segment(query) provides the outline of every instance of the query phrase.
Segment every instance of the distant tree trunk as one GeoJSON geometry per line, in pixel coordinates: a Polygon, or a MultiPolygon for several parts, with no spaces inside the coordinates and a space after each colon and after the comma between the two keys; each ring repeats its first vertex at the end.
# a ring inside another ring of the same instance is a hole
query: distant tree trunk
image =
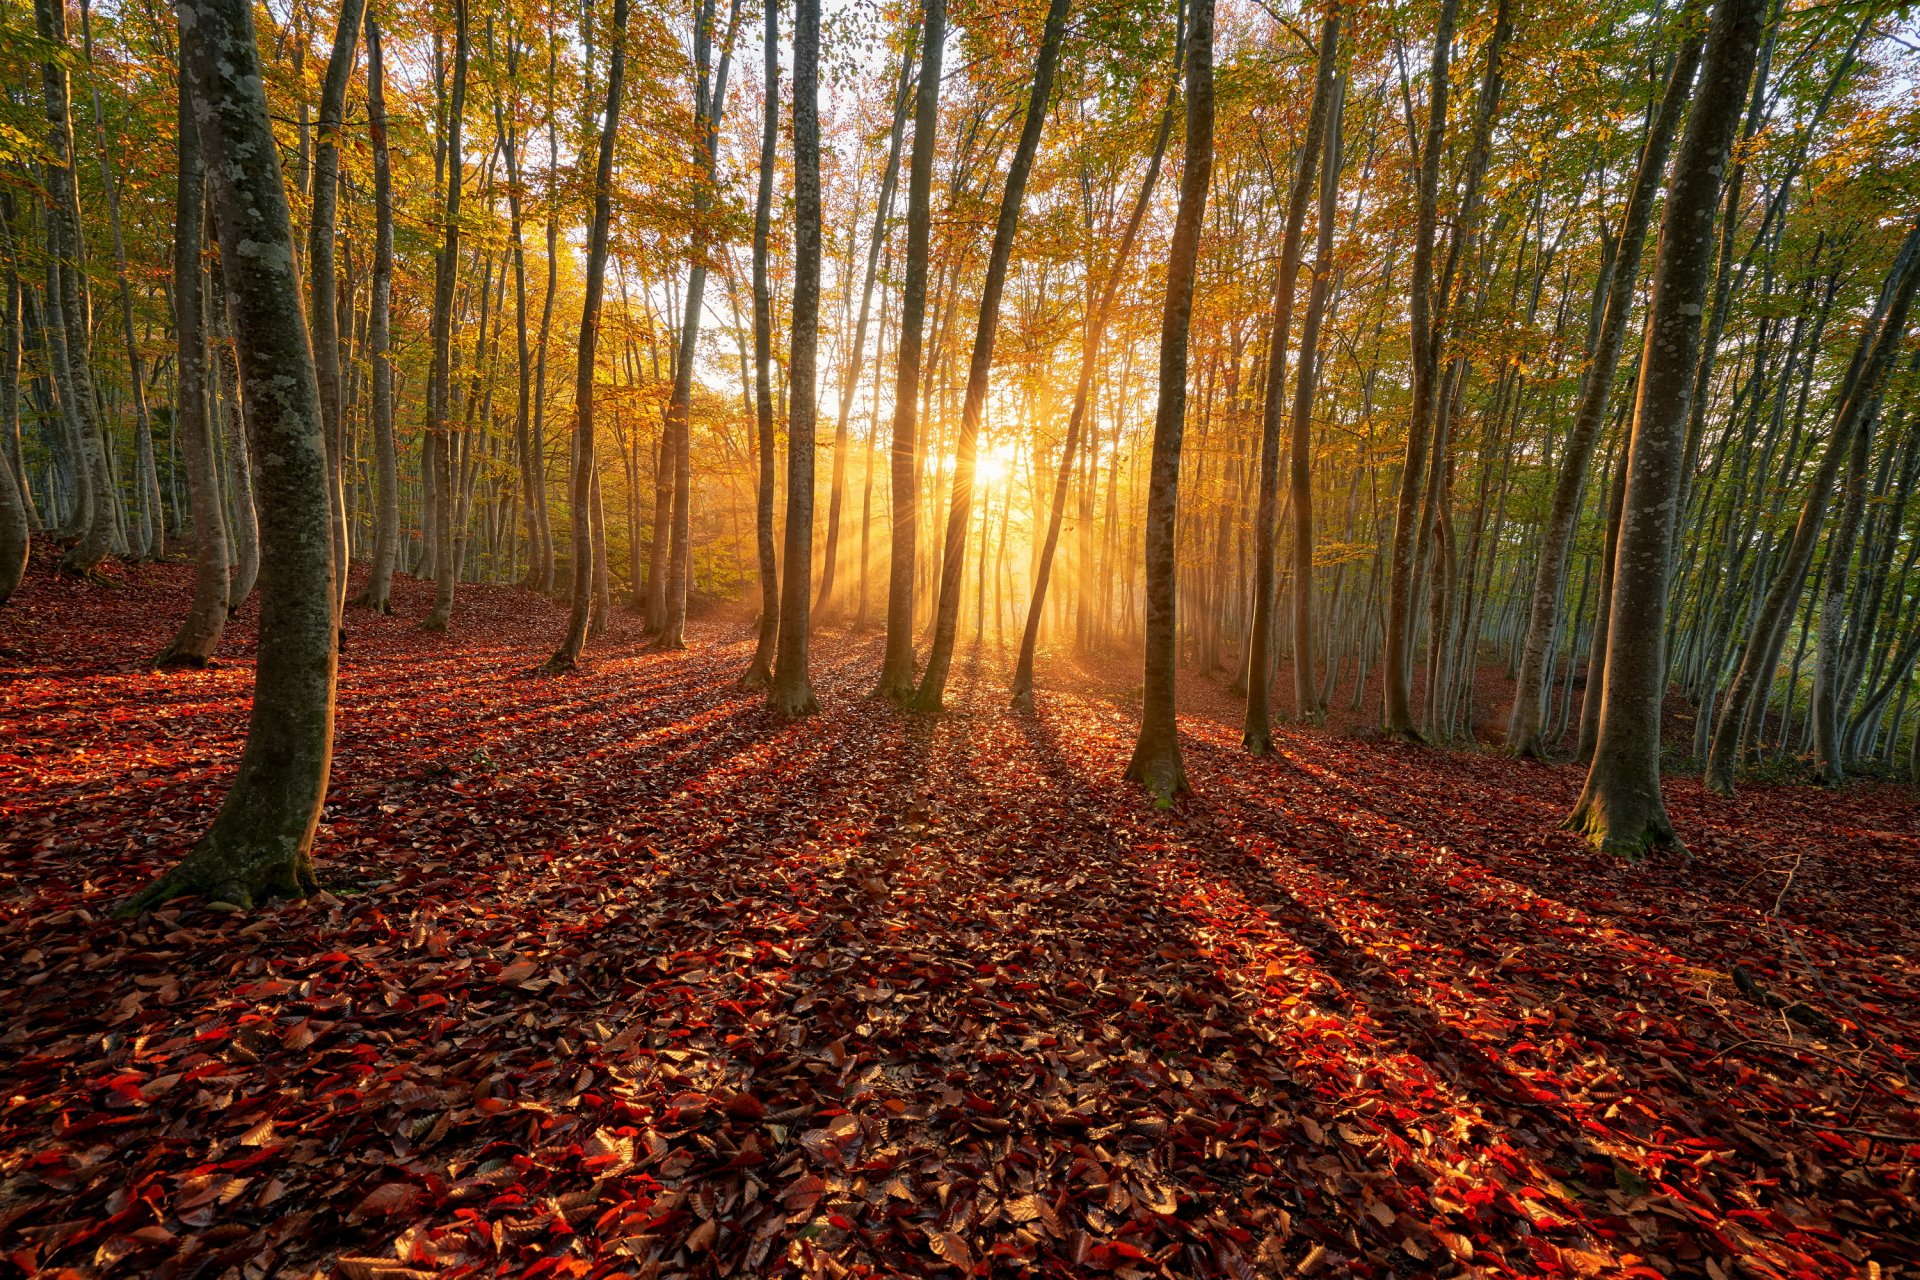
{"type": "Polygon", "coordinates": [[[1188,788],[1178,740],[1176,717],[1176,527],[1186,400],[1188,342],[1199,242],[1213,163],[1213,0],[1193,0],[1190,11],[1186,75],[1187,94],[1184,169],[1167,267],[1167,280],[1160,341],[1160,373],[1145,522],[1146,622],[1142,726],[1125,776],[1142,784],[1157,803],[1165,807],[1188,788]]]}
{"type": "Polygon", "coordinates": [[[445,631],[450,621],[460,564],[454,488],[455,461],[451,435],[452,345],[454,295],[460,252],[460,210],[463,180],[462,130],[470,44],[467,0],[453,0],[455,23],[454,62],[446,124],[446,191],[442,214],[442,246],[436,258],[430,336],[432,349],[428,404],[428,432],[434,462],[422,480],[433,488],[438,534],[435,562],[436,591],[432,609],[421,625],[428,631],[445,631]]]}
{"type": "Polygon", "coordinates": [[[1399,484],[1389,562],[1389,584],[1382,677],[1384,694],[1384,730],[1390,737],[1419,741],[1412,717],[1411,660],[1415,622],[1415,587],[1421,487],[1437,402],[1438,355],[1433,318],[1433,257],[1436,237],[1438,177],[1447,119],[1449,59],[1457,12],[1457,0],[1442,0],[1430,59],[1428,120],[1418,159],[1415,240],[1409,302],[1411,342],[1411,410],[1399,484]]]}
{"type": "Polygon", "coordinates": [[[548,661],[548,670],[557,673],[575,670],[583,649],[596,600],[594,532],[596,473],[593,388],[596,350],[608,252],[613,161],[625,72],[628,0],[615,0],[605,103],[595,172],[594,201],[584,281],[584,296],[577,355],[575,397],[576,425],[572,474],[572,582],[568,630],[560,648],[548,661]]]}
{"type": "Polygon", "coordinates": [[[1002,294],[1026,185],[1043,128],[1068,9],[1068,0],[1050,0],[1038,52],[1022,132],[1009,168],[986,272],[964,399],[942,555],[934,634],[926,670],[913,700],[918,709],[940,711],[957,636],[973,491],[978,434],[985,407],[1002,294]]]}
{"type": "MultiPolygon", "coordinates": [[[[1332,283],[1333,233],[1342,160],[1341,134],[1344,81],[1336,77],[1327,113],[1314,265],[1301,335],[1290,431],[1289,483],[1293,520],[1292,628],[1296,716],[1305,723],[1319,724],[1324,718],[1324,707],[1315,678],[1312,596],[1313,583],[1314,515],[1311,482],[1312,413],[1318,370],[1319,341],[1332,283]]],[[[1337,43],[1337,17],[1329,17],[1324,40],[1337,43]]]]}
{"type": "Polygon", "coordinates": [[[884,660],[876,695],[898,703],[911,696],[915,687],[914,622],[917,549],[919,460],[918,413],[927,292],[932,171],[937,148],[938,108],[946,27],[946,0],[923,0],[920,68],[916,93],[914,138],[909,160],[907,231],[900,334],[898,342],[890,460],[891,556],[884,660]]]}
{"type": "Polygon", "coordinates": [[[1582,763],[1590,762],[1598,738],[1600,709],[1603,702],[1606,657],[1610,636],[1610,604],[1618,539],[1625,496],[1626,474],[1625,443],[1616,466],[1607,509],[1599,578],[1599,603],[1589,643],[1588,657],[1575,757],[1582,763]]]}
{"type": "Polygon", "coordinates": [[[195,592],[189,611],[176,635],[158,658],[159,665],[206,666],[216,652],[226,622],[230,587],[228,549],[208,406],[202,251],[205,187],[189,70],[184,61],[178,71],[179,92],[173,294],[177,365],[174,428],[186,465],[196,544],[195,592]]]}
{"type": "Polygon", "coordinates": [[[9,268],[6,281],[7,294],[5,343],[9,379],[4,391],[6,398],[6,419],[0,426],[6,437],[0,440],[0,605],[5,604],[18,589],[30,559],[31,508],[24,476],[17,463],[17,391],[20,313],[19,300],[20,282],[9,268]]]}
{"type": "Polygon", "coordinates": [[[755,505],[757,565],[762,600],[754,656],[739,685],[744,689],[765,688],[771,683],[780,616],[780,591],[775,536],[774,504],[776,483],[774,406],[771,381],[772,347],[772,305],[768,268],[772,197],[778,135],[779,79],[778,0],[764,0],[764,104],[753,242],[753,306],[757,476],[755,505]]]}
{"type": "Polygon", "coordinates": [[[1606,849],[1636,858],[1649,848],[1677,843],[1660,789],[1660,725],[1667,677],[1664,648],[1668,584],[1692,380],[1715,245],[1715,217],[1734,132],[1744,102],[1766,0],[1716,0],[1701,76],[1674,165],[1662,225],[1637,393],[1620,533],[1616,551],[1605,685],[1596,746],[1586,785],[1567,823],[1606,849]]]}
{"type": "MultiPolygon", "coordinates": [[[[1270,716],[1271,635],[1278,514],[1279,460],[1284,413],[1288,342],[1302,248],[1304,218],[1311,197],[1337,77],[1336,64],[1339,19],[1336,6],[1330,6],[1322,24],[1314,91],[1286,207],[1274,308],[1268,346],[1267,373],[1262,418],[1258,505],[1255,523],[1252,617],[1247,650],[1247,697],[1242,742],[1253,755],[1267,755],[1272,751],[1270,716]]],[[[1303,345],[1299,364],[1304,371],[1314,355],[1303,345]]]]}
{"type": "Polygon", "coordinates": [[[821,584],[813,611],[825,617],[831,606],[836,573],[846,478],[849,418],[861,377],[874,285],[885,240],[888,233],[905,123],[913,57],[911,43],[903,52],[895,97],[888,151],[869,244],[854,338],[849,352],[839,398],[821,584]]]}
{"type": "MultiPolygon", "coordinates": [[[[1135,242],[1159,176],[1178,101],[1176,67],[1176,88],[1170,91],[1160,121],[1147,170],[1086,333],[1080,371],[1050,505],[1047,530],[1034,571],[1033,587],[1011,689],[1011,703],[1018,708],[1033,705],[1033,672],[1039,633],[1081,436],[1092,395],[1093,380],[1105,332],[1135,242]]],[[[1176,40],[1176,61],[1185,57],[1184,9],[1181,15],[1182,30],[1176,40]]],[[[1091,504],[1083,502],[1083,542],[1090,536],[1091,504]]],[[[1090,489],[1092,480],[1082,482],[1090,489]]]]}
{"type": "MultiPolygon", "coordinates": [[[[1505,744],[1516,755],[1535,757],[1544,755],[1544,709],[1550,645],[1559,625],[1560,605],[1582,488],[1608,404],[1630,312],[1638,292],[1639,263],[1670,146],[1691,91],[1703,41],[1701,32],[1687,32],[1643,147],[1610,264],[1602,270],[1596,290],[1605,296],[1603,319],[1582,377],[1572,426],[1562,452],[1551,505],[1538,552],[1524,645],[1505,744]]],[[[1688,6],[1679,21],[1695,21],[1694,6],[1688,6]]]]}
{"type": "Polygon", "coordinates": [[[557,289],[558,241],[558,166],[556,86],[557,72],[557,34],[550,28],[547,79],[547,114],[549,163],[548,202],[545,235],[547,271],[534,374],[532,452],[537,474],[533,480],[538,539],[529,572],[528,584],[533,590],[550,594],[554,589],[555,549],[546,482],[545,426],[547,363],[554,300],[557,289]]]}
{"type": "Polygon", "coordinates": [[[368,57],[367,102],[374,179],[375,239],[368,326],[372,373],[371,422],[375,443],[377,496],[374,545],[370,576],[360,602],[380,613],[391,613],[391,583],[399,547],[400,524],[398,467],[393,426],[393,377],[390,349],[390,325],[394,230],[391,177],[384,89],[383,46],[377,20],[370,12],[365,19],[368,57]]]}
{"type": "Polygon", "coordinates": [[[332,748],[336,658],[326,452],[309,340],[302,315],[291,226],[253,29],[252,6],[244,0],[183,0],[179,5],[180,47],[188,61],[222,247],[222,265],[234,314],[248,424],[256,445],[265,561],[256,680],[248,735],[234,782],[210,829],[185,859],[122,908],[128,913],[191,891],[243,907],[271,894],[303,894],[315,886],[310,850],[326,789],[332,748]]]}
{"type": "Polygon", "coordinates": [[[1920,282],[1920,227],[1911,230],[1890,271],[1876,311],[1876,324],[1863,338],[1843,388],[1843,396],[1825,454],[1810,483],[1785,556],[1755,616],[1752,636],[1718,715],[1703,778],[1709,790],[1730,795],[1742,728],[1749,716],[1764,705],[1796,601],[1805,582],[1834,485],[1855,433],[1861,430],[1878,397],[1880,380],[1904,331],[1916,287],[1920,282]]]}
{"type": "Polygon", "coordinates": [[[1848,762],[1842,732],[1848,708],[1841,705],[1839,695],[1842,638],[1854,552],[1864,514],[1874,415],[1871,411],[1852,436],[1839,521],[1829,541],[1825,590],[1819,605],[1814,683],[1811,693],[1810,717],[1817,773],[1823,784],[1833,786],[1845,781],[1848,762]]]}
{"type": "MultiPolygon", "coordinates": [[[[497,95],[495,103],[496,130],[507,167],[510,240],[515,302],[516,399],[513,438],[520,480],[518,488],[520,513],[529,549],[529,571],[522,585],[530,585],[538,576],[540,537],[536,508],[541,477],[530,434],[531,400],[533,392],[532,359],[528,321],[528,299],[523,237],[523,191],[520,164],[520,138],[517,114],[510,113],[497,95]]],[[[505,56],[509,85],[517,82],[520,65],[520,47],[509,35],[505,56]]]]}
{"type": "Polygon", "coordinates": [[[342,383],[336,281],[335,240],[339,169],[339,147],[348,83],[355,60],[365,0],[341,0],[333,42],[323,82],[316,135],[308,233],[309,321],[327,447],[330,508],[336,587],[341,594],[335,609],[344,608],[350,550],[343,478],[347,440],[341,409],[342,383]]]}
{"type": "Polygon", "coordinates": [[[818,711],[808,672],[815,458],[817,347],[821,258],[821,212],[818,110],[819,0],[797,0],[794,34],[793,134],[795,199],[793,312],[789,351],[790,384],[788,482],[784,568],[776,662],[768,703],[777,718],[792,720],[818,711]]]}
{"type": "MultiPolygon", "coordinates": [[[[43,97],[49,145],[47,217],[50,243],[57,265],[50,270],[51,293],[56,292],[64,355],[55,354],[65,376],[61,393],[77,432],[76,473],[84,472],[82,483],[91,500],[83,505],[89,520],[62,561],[62,571],[82,575],[93,572],[111,550],[116,528],[117,495],[110,472],[91,363],[92,326],[70,112],[69,76],[64,56],[69,51],[66,13],[62,0],[34,0],[38,32],[51,54],[42,64],[43,97]]],[[[49,297],[49,320],[54,321],[54,298],[49,297]]]]}
{"type": "MultiPolygon", "coordinates": [[[[136,557],[158,559],[165,553],[165,514],[159,487],[146,394],[144,363],[138,347],[120,213],[119,185],[112,157],[112,148],[96,78],[91,97],[97,153],[108,211],[125,348],[128,360],[129,392],[133,410],[137,450],[135,484],[139,497],[139,521],[134,531],[133,548],[136,557]]],[[[80,9],[86,62],[90,73],[94,72],[89,5],[83,0],[80,9]]]]}

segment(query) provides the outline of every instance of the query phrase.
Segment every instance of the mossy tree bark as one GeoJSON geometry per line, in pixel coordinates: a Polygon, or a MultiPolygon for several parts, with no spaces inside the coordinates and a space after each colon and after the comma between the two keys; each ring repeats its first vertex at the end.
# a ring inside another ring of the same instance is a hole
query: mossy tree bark
{"type": "Polygon", "coordinates": [[[211,828],[185,859],[125,905],[129,913],[184,892],[242,906],[276,894],[299,895],[315,887],[310,851],[326,788],[332,747],[336,666],[333,583],[325,442],[279,157],[262,87],[262,70],[248,0],[181,0],[177,12],[218,228],[260,500],[263,561],[257,673],[249,730],[236,778],[211,828]]]}

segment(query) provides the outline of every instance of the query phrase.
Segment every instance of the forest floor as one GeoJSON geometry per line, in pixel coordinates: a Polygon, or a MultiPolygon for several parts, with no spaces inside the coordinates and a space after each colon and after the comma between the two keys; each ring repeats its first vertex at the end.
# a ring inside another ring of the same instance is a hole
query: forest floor
{"type": "Polygon", "coordinates": [[[1920,800],[1904,787],[1750,788],[1728,803],[1674,779],[1669,802],[1694,858],[1632,866],[1601,860],[1555,825],[1579,789],[1580,771],[1282,726],[1276,758],[1245,757],[1232,702],[1198,680],[1183,697],[1192,799],[1159,812],[1119,778],[1133,739],[1137,678],[1043,661],[1036,713],[1005,710],[1000,651],[963,654],[948,715],[906,718],[869,699],[879,640],[825,633],[814,648],[823,715],[784,727],[733,685],[751,646],[738,620],[696,624],[687,652],[652,652],[623,614],[576,677],[534,675],[562,629],[558,607],[507,589],[464,588],[449,636],[416,631],[430,589],[403,581],[396,618],[353,617],[332,789],[316,852],[326,893],[239,916],[182,901],[133,922],[109,918],[114,903],[180,854],[214,814],[245,730],[252,610],[236,621],[218,670],[158,674],[145,666],[185,608],[190,576],[174,566],[121,570],[117,587],[33,580],[0,619],[0,1272],[56,1276],[825,1275],[1920,1277],[1920,800]]]}

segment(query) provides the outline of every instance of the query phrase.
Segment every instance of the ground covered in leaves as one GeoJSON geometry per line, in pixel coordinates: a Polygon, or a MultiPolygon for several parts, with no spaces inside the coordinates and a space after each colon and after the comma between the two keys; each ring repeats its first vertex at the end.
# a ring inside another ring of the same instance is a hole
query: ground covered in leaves
{"type": "Polygon", "coordinates": [[[450,636],[417,632],[425,590],[403,583],[397,618],[355,617],[342,683],[337,764],[318,853],[328,893],[238,916],[184,901],[131,923],[108,918],[113,903],[179,854],[215,811],[244,729],[252,627],[243,613],[219,670],[158,674],[144,667],[186,605],[184,568],[127,569],[118,587],[34,580],[0,620],[0,1269],[47,1276],[1428,1276],[1920,1276],[1920,804],[1903,788],[1753,789],[1725,804],[1676,779],[1670,799],[1695,860],[1633,868],[1600,861],[1553,826],[1578,791],[1578,771],[1283,728],[1277,759],[1245,758],[1230,701],[1196,680],[1184,729],[1195,797],[1163,813],[1119,781],[1135,723],[1127,692],[1063,661],[1043,664],[1037,713],[1004,710],[999,652],[976,650],[945,717],[905,718],[870,700],[877,641],[826,634],[815,648],[823,715],[782,727],[732,684],[749,652],[742,624],[705,623],[686,653],[651,652],[624,618],[575,678],[534,675],[562,626],[556,607],[507,590],[464,589],[450,636]]]}

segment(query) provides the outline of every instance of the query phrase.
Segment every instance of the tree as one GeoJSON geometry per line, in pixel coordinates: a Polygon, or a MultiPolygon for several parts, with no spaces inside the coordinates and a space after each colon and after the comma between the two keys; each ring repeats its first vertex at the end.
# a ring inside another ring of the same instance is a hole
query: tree
{"type": "Polygon", "coordinates": [[[931,180],[938,139],[938,110],[946,27],[946,0],[923,0],[920,68],[916,92],[913,142],[909,158],[907,234],[890,451],[890,528],[891,556],[884,658],[876,694],[897,703],[911,697],[915,688],[914,624],[917,553],[919,456],[918,411],[926,311],[931,221],[931,180]]]}
{"type": "Polygon", "coordinates": [[[379,613],[391,613],[391,583],[399,548],[400,524],[399,476],[393,424],[393,374],[390,346],[390,324],[394,245],[393,199],[384,86],[384,61],[381,32],[373,12],[366,15],[368,61],[367,104],[374,186],[375,234],[367,340],[371,359],[371,420],[376,456],[376,499],[375,538],[370,575],[360,602],[379,613]]]}
{"type": "Polygon", "coordinates": [[[444,631],[450,623],[460,565],[461,536],[456,527],[453,445],[451,433],[452,355],[455,286],[459,263],[463,174],[462,132],[470,43],[467,0],[453,0],[455,23],[453,70],[445,124],[446,194],[441,216],[442,245],[435,260],[431,329],[432,361],[428,390],[426,455],[431,461],[422,482],[432,487],[436,537],[431,549],[435,591],[433,607],[421,625],[427,630],[444,631]]]}
{"type": "Polygon", "coordinates": [[[196,545],[194,597],[185,620],[158,660],[160,665],[206,666],[215,655],[227,618],[229,583],[228,549],[208,406],[202,251],[202,231],[205,209],[205,179],[192,104],[192,86],[188,67],[183,61],[179,69],[177,166],[173,293],[177,363],[174,428],[186,461],[196,545]]]}
{"type": "MultiPolygon", "coordinates": [[[[1255,523],[1255,548],[1251,628],[1248,641],[1247,696],[1243,743],[1253,755],[1266,755],[1272,751],[1269,700],[1269,678],[1272,662],[1270,637],[1278,512],[1279,458],[1285,407],[1286,352],[1302,250],[1302,233],[1307,206],[1311,197],[1335,87],[1339,20],[1337,6],[1330,5],[1322,23],[1313,97],[1287,202],[1272,324],[1269,335],[1267,376],[1262,421],[1258,510],[1255,523]]],[[[1297,380],[1304,384],[1315,354],[1303,338],[1297,380]]],[[[1296,652],[1296,666],[1307,656],[1296,652]]]]}
{"type": "Polygon", "coordinates": [[[1141,783],[1156,802],[1164,806],[1189,789],[1179,746],[1176,718],[1176,525],[1187,394],[1188,344],[1199,243],[1213,166],[1213,0],[1193,0],[1190,10],[1186,74],[1186,129],[1183,173],[1168,264],[1159,346],[1159,381],[1148,488],[1144,552],[1146,583],[1144,678],[1141,728],[1125,776],[1141,783]]]}
{"type": "Polygon", "coordinates": [[[982,293],[955,457],[951,502],[944,541],[933,640],[913,705],[924,711],[940,711],[956,639],[971,513],[979,429],[984,410],[1003,291],[1025,190],[1042,131],[1068,9],[1068,0],[1050,0],[1039,46],[1021,135],[1008,171],[982,293]]]}
{"type": "Polygon", "coordinates": [[[761,597],[755,649],[748,671],[740,679],[742,689],[765,688],[771,683],[780,616],[780,593],[774,515],[776,472],[772,366],[772,305],[768,261],[779,108],[778,0],[764,0],[764,94],[752,255],[756,453],[755,523],[757,567],[761,597]]]}
{"type": "Polygon", "coordinates": [[[317,384],[295,268],[294,238],[265,96],[251,5],[245,0],[184,0],[178,5],[179,45],[187,61],[216,218],[257,476],[263,561],[258,660],[251,717],[237,775],[211,827],[185,859],[124,905],[129,914],[186,892],[245,908],[268,895],[302,895],[316,886],[310,852],[325,793],[331,760],[336,672],[335,609],[325,444],[317,384]]]}
{"type": "Polygon", "coordinates": [[[1667,680],[1665,645],[1667,600],[1689,401],[1715,241],[1715,218],[1734,133],[1750,78],[1766,0],[1716,0],[1700,81],[1673,167],[1659,241],[1627,463],[1627,478],[1614,569],[1607,663],[1596,747],[1585,787],[1567,823],[1608,851],[1636,857],[1651,848],[1677,844],[1660,789],[1660,725],[1667,680]]]}
{"type": "Polygon", "coordinates": [[[613,163],[626,69],[628,0],[615,0],[603,118],[599,137],[576,366],[574,443],[571,500],[573,526],[572,583],[568,628],[560,648],[546,663],[550,673],[566,673],[576,668],[586,641],[596,594],[594,577],[597,474],[593,383],[611,222],[613,163]]]}
{"type": "Polygon", "coordinates": [[[777,717],[788,720],[807,716],[819,710],[808,673],[814,495],[817,352],[821,248],[820,149],[818,113],[819,0],[796,0],[794,47],[793,122],[795,221],[793,308],[789,355],[788,489],[780,623],[773,678],[767,703],[777,717]]]}
{"type": "MultiPolygon", "coordinates": [[[[1640,156],[1613,250],[1598,275],[1594,290],[1605,302],[1602,323],[1582,375],[1573,424],[1563,450],[1536,566],[1526,634],[1506,739],[1507,749],[1519,756],[1543,757],[1544,700],[1549,650],[1555,634],[1581,492],[1610,399],[1613,380],[1638,285],[1638,269],[1660,179],[1692,86],[1703,42],[1702,32],[1686,29],[1663,96],[1651,122],[1640,156]]],[[[1680,14],[1682,23],[1698,24],[1697,7],[1690,6],[1680,14]]]]}

